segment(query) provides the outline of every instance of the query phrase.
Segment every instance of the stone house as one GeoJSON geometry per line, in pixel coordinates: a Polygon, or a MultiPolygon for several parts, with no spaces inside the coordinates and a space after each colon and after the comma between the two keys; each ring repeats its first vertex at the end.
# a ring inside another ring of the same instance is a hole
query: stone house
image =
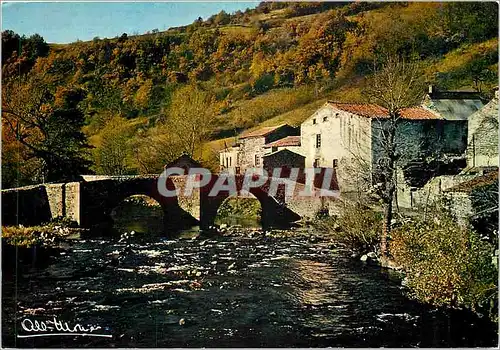
{"type": "MultiPolygon", "coordinates": [[[[381,156],[384,140],[381,136],[388,119],[387,111],[379,105],[343,103],[329,101],[301,124],[301,140],[302,154],[306,155],[305,167],[332,167],[336,169],[340,188],[343,192],[357,191],[361,188],[365,189],[377,182],[376,175],[381,156]]],[[[407,161],[445,154],[456,157],[464,153],[467,141],[467,121],[457,120],[448,120],[437,113],[425,108],[408,108],[402,111],[395,142],[403,157],[407,161]]]]}
{"type": "Polygon", "coordinates": [[[301,143],[301,136],[288,136],[273,142],[263,145],[267,153],[272,153],[283,150],[288,150],[298,154],[302,154],[301,143]]]}
{"type": "Polygon", "coordinates": [[[494,166],[498,167],[499,163],[498,152],[498,89],[493,99],[480,110],[471,115],[468,120],[468,143],[466,155],[467,163],[467,167],[472,168],[489,167],[494,166]]]}
{"type": "MultiPolygon", "coordinates": [[[[408,176],[405,176],[401,170],[398,171],[398,191],[397,195],[399,207],[416,208],[425,206],[437,200],[445,199],[452,204],[450,208],[455,212],[460,212],[458,202],[463,201],[465,209],[470,207],[467,191],[459,190],[467,187],[469,182],[474,183],[475,178],[498,171],[498,90],[493,99],[481,109],[475,110],[483,104],[470,93],[455,93],[455,100],[447,99],[446,110],[441,104],[440,109],[446,116],[452,110],[459,114],[460,119],[467,118],[467,145],[465,153],[466,163],[457,171],[446,175],[445,168],[447,164],[441,164],[440,174],[436,174],[430,181],[424,181],[422,186],[416,186],[408,182],[408,176]],[[461,95],[461,100],[457,97],[461,95]],[[467,116],[468,112],[472,114],[467,116]]],[[[446,96],[443,92],[440,96],[446,96]]],[[[417,170],[421,170],[421,164],[417,170]]]]}
{"type": "Polygon", "coordinates": [[[498,210],[498,171],[492,171],[483,175],[477,176],[472,179],[460,183],[443,191],[442,195],[445,203],[450,211],[454,214],[457,219],[462,222],[466,222],[478,215],[483,215],[494,212],[498,210]]]}
{"type": "Polygon", "coordinates": [[[246,132],[239,136],[239,142],[233,146],[228,147],[220,152],[220,161],[221,171],[236,172],[243,172],[248,168],[263,167],[262,157],[268,152],[268,148],[263,147],[288,136],[298,136],[300,131],[299,129],[286,124],[276,126],[261,128],[250,132],[246,132]]]}
{"type": "Polygon", "coordinates": [[[283,169],[281,173],[282,177],[288,177],[290,168],[295,168],[304,169],[305,165],[305,157],[302,155],[292,151],[288,149],[282,149],[274,152],[268,153],[262,157],[263,161],[263,168],[267,170],[271,175],[274,169],[278,168],[283,169]]]}
{"type": "Polygon", "coordinates": [[[480,110],[484,106],[484,102],[481,98],[479,93],[474,91],[441,91],[431,85],[427,94],[423,102],[423,106],[436,112],[447,120],[456,120],[467,121],[472,114],[480,110]]]}

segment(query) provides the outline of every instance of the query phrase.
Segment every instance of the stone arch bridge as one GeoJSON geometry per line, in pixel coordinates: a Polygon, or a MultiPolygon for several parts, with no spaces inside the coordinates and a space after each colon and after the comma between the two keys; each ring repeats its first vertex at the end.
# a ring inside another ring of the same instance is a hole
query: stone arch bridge
{"type": "MultiPolygon", "coordinates": [[[[221,191],[215,196],[208,196],[217,179],[217,175],[212,176],[211,182],[200,189],[195,188],[188,197],[183,193],[187,183],[187,176],[170,176],[167,180],[167,189],[178,189],[179,195],[171,197],[164,197],[158,191],[159,175],[123,176],[84,176],[77,182],[44,184],[12,189],[2,190],[2,225],[36,225],[56,217],[67,217],[77,222],[81,227],[93,229],[112,224],[111,211],[125,199],[133,195],[146,195],[156,200],[162,207],[164,215],[165,232],[199,225],[201,229],[207,229],[214,224],[218,209],[227,198],[236,195],[227,191],[221,191]]],[[[264,228],[285,226],[304,217],[313,217],[319,210],[332,207],[337,198],[331,197],[303,197],[296,195],[305,188],[303,184],[297,183],[293,195],[285,195],[284,185],[279,185],[275,196],[268,194],[269,180],[260,187],[251,188],[249,192],[259,200],[262,208],[261,220],[264,228]]],[[[236,175],[237,192],[239,196],[243,181],[243,175],[236,175]]]]}

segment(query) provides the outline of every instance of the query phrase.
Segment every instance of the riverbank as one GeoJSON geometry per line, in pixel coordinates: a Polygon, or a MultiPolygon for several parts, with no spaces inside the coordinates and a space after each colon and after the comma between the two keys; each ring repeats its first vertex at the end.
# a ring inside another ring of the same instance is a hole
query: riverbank
{"type": "Polygon", "coordinates": [[[70,244],[76,240],[80,239],[81,235],[88,231],[78,227],[69,221],[61,220],[41,225],[28,227],[22,226],[14,226],[2,227],[2,235],[1,239],[2,249],[2,271],[13,271],[17,265],[24,265],[34,267],[39,267],[46,266],[51,258],[58,256],[63,251],[69,248],[70,244]]]}

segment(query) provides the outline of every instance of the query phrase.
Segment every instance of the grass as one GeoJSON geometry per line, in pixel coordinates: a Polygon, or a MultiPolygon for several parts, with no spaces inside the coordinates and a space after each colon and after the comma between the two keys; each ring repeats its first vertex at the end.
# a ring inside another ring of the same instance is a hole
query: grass
{"type": "Polygon", "coordinates": [[[434,72],[448,72],[460,69],[479,57],[485,56],[487,54],[498,51],[498,38],[494,38],[484,42],[473,44],[466,44],[446,54],[443,59],[432,65],[429,65],[426,69],[427,74],[434,72]]]}
{"type": "Polygon", "coordinates": [[[314,95],[314,88],[306,85],[294,88],[285,88],[275,89],[249,100],[241,100],[236,102],[228,112],[218,116],[217,121],[218,125],[215,134],[221,136],[225,136],[234,135],[234,131],[240,131],[243,129],[248,129],[258,125],[263,122],[287,112],[294,110],[311,102],[319,98],[314,95]]]}

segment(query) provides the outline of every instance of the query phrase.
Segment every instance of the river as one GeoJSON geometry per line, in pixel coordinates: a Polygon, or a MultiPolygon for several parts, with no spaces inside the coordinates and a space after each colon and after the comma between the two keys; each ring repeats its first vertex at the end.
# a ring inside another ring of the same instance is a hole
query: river
{"type": "Polygon", "coordinates": [[[448,311],[424,306],[407,298],[398,279],[392,273],[351,259],[347,253],[328,240],[312,240],[302,237],[274,238],[261,235],[232,237],[197,237],[187,234],[183,238],[173,239],[158,238],[145,240],[135,237],[120,242],[118,238],[89,239],[76,241],[60,255],[54,257],[43,267],[20,269],[19,275],[3,274],[3,346],[30,347],[328,347],[402,347],[497,346],[497,336],[494,325],[465,311],[448,311]],[[69,335],[31,338],[16,338],[16,334],[26,334],[20,325],[24,318],[42,321],[55,317],[65,322],[100,325],[104,333],[113,336],[108,338],[69,335]]]}

